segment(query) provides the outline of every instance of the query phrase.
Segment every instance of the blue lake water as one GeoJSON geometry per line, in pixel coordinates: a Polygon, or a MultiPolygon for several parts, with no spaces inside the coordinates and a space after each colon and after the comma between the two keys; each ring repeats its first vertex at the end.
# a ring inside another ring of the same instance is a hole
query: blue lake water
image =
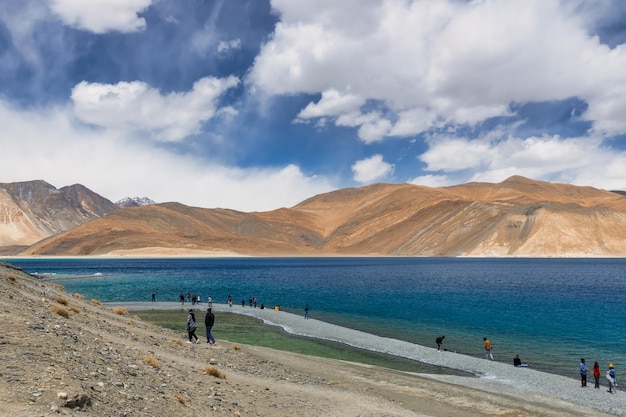
{"type": "Polygon", "coordinates": [[[256,297],[267,306],[280,305],[283,310],[302,313],[305,305],[310,304],[312,317],[379,335],[392,337],[432,347],[436,336],[445,335],[444,348],[473,356],[483,356],[482,338],[487,337],[493,342],[495,360],[510,362],[516,353],[534,368],[576,377],[579,359],[584,356],[591,366],[596,359],[604,370],[611,361],[619,371],[626,368],[626,259],[394,258],[220,258],[184,259],[12,259],[8,261],[32,273],[49,275],[52,281],[62,284],[67,290],[103,301],[149,301],[153,291],[159,301],[177,301],[180,293],[199,294],[203,303],[210,294],[215,302],[225,303],[231,293],[236,307],[241,309],[241,300],[256,297]]]}

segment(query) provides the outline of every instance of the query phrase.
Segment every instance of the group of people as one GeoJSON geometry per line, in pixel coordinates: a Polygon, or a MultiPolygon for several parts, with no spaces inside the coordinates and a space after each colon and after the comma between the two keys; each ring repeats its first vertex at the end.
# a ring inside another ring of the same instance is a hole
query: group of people
{"type": "MultiPolygon", "coordinates": [[[[187,298],[187,302],[191,303],[193,305],[197,305],[201,303],[201,299],[200,295],[192,295],[192,294],[188,292],[186,298],[187,298]]],[[[185,303],[185,295],[181,292],[179,296],[179,299],[182,305],[186,304],[185,303]]],[[[208,305],[210,307],[212,307],[212,297],[210,294],[207,299],[208,305]]],[[[152,293],[152,300],[154,303],[155,299],[155,293],[152,293]]]]}
{"type": "MultiPolygon", "coordinates": [[[[609,363],[608,368],[606,372],[606,376],[609,386],[608,392],[615,393],[617,384],[615,371],[613,363],[609,363]]],[[[584,358],[581,359],[579,366],[580,373],[581,379],[581,387],[585,388],[587,385],[587,375],[588,369],[584,358]]],[[[599,364],[596,360],[593,367],[592,371],[594,378],[594,388],[600,388],[600,377],[601,373],[599,364]]]]}
{"type": "MultiPolygon", "coordinates": [[[[613,363],[609,363],[608,368],[606,372],[606,376],[609,386],[608,392],[615,393],[617,384],[615,371],[613,363]]],[[[588,369],[584,358],[581,358],[581,361],[579,365],[581,380],[581,385],[584,389],[587,385],[587,375],[588,369]]],[[[485,352],[485,358],[489,360],[494,360],[491,341],[485,337],[483,341],[485,352]]],[[[599,364],[596,360],[592,369],[595,382],[594,388],[600,388],[600,377],[601,373],[599,364]]],[[[526,367],[529,365],[522,362],[518,353],[516,354],[513,360],[513,365],[517,367],[526,367]]],[[[437,350],[439,351],[442,343],[446,336],[439,336],[435,341],[437,345],[437,350]]]]}
{"type": "MultiPolygon", "coordinates": [[[[215,317],[210,306],[207,310],[205,317],[205,322],[207,343],[214,345],[216,344],[216,340],[212,334],[212,328],[215,321],[215,317]]],[[[189,339],[188,343],[193,343],[195,338],[195,343],[199,343],[199,339],[195,333],[197,326],[195,315],[193,310],[190,309],[188,314],[187,321],[187,330],[189,339]]]]}

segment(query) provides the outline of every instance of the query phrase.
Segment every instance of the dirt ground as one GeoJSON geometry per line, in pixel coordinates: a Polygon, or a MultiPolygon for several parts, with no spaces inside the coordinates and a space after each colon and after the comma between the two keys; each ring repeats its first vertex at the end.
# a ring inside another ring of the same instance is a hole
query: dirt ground
{"type": "Polygon", "coordinates": [[[102,307],[97,300],[86,300],[79,294],[71,294],[49,282],[41,282],[17,269],[0,263],[0,416],[179,416],[183,415],[220,416],[469,416],[598,416],[602,414],[551,398],[505,390],[499,395],[461,385],[377,367],[288,353],[265,348],[219,341],[217,345],[185,343],[186,335],[145,322],[134,316],[102,307]]]}

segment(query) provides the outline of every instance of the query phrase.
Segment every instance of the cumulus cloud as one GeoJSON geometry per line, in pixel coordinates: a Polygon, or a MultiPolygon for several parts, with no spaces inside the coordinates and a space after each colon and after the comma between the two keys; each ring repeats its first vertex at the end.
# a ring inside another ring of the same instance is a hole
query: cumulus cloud
{"type": "Polygon", "coordinates": [[[11,182],[43,179],[57,187],[80,183],[112,201],[131,196],[146,196],[158,202],[177,201],[191,206],[228,208],[245,211],[260,211],[292,206],[315,194],[327,192],[334,188],[327,178],[304,175],[297,165],[289,165],[273,168],[252,167],[245,169],[227,165],[198,155],[183,155],[173,154],[145,142],[133,140],[133,135],[121,130],[93,130],[75,122],[70,109],[63,107],[26,110],[15,108],[0,100],[0,122],[4,127],[0,131],[0,145],[3,157],[2,182],[11,182]],[[28,171],[24,170],[24,155],[28,155],[28,171]]]}
{"type": "Polygon", "coordinates": [[[111,31],[128,32],[133,32],[143,30],[146,25],[145,19],[138,15],[151,5],[153,0],[48,0],[51,9],[66,25],[80,29],[100,34],[111,31]]]}
{"type": "Polygon", "coordinates": [[[582,9],[568,6],[557,0],[470,1],[464,2],[450,0],[392,1],[342,2],[323,1],[322,7],[295,0],[273,0],[272,5],[281,18],[273,36],[263,47],[250,74],[250,81],[269,94],[322,93],[319,103],[310,103],[299,114],[299,118],[328,118],[343,126],[347,117],[359,126],[359,137],[366,142],[373,142],[387,136],[411,136],[449,125],[474,126],[491,118],[512,116],[511,103],[554,101],[577,97],[589,104],[584,118],[593,122],[596,132],[609,135],[626,132],[626,119],[620,116],[626,107],[626,78],[626,45],[610,48],[592,33],[592,22],[580,15],[582,9]],[[353,115],[368,112],[361,107],[366,100],[374,100],[383,104],[387,110],[374,124],[353,115]],[[337,105],[342,97],[359,98],[344,109],[337,105]]]}
{"type": "Polygon", "coordinates": [[[361,183],[367,183],[383,179],[392,173],[395,165],[387,163],[383,159],[383,155],[377,154],[369,158],[357,161],[351,166],[354,173],[354,180],[361,183]]]}
{"type": "Polygon", "coordinates": [[[297,117],[301,119],[307,119],[328,116],[339,116],[346,113],[357,112],[364,103],[363,99],[351,94],[343,94],[334,89],[331,89],[326,91],[322,92],[320,100],[316,103],[311,102],[302,110],[300,112],[297,117]]]}
{"type": "Polygon", "coordinates": [[[239,84],[238,78],[232,76],[221,79],[210,77],[203,78],[194,83],[192,90],[188,92],[163,95],[143,82],[120,82],[115,85],[83,82],[74,87],[71,95],[76,116],[83,122],[106,128],[149,132],[154,139],[162,141],[179,141],[191,134],[198,133],[202,123],[214,117],[218,108],[218,99],[227,90],[239,84]]]}
{"type": "Polygon", "coordinates": [[[429,149],[419,156],[420,161],[426,164],[426,171],[447,173],[445,175],[423,176],[408,181],[413,183],[447,185],[458,183],[459,174],[470,173],[469,181],[499,182],[511,176],[520,174],[532,178],[539,178],[553,181],[593,186],[603,189],[623,189],[623,179],[626,175],[626,152],[604,147],[602,137],[586,137],[562,138],[557,135],[547,135],[522,138],[500,131],[495,131],[474,139],[442,135],[429,141],[429,149]]]}

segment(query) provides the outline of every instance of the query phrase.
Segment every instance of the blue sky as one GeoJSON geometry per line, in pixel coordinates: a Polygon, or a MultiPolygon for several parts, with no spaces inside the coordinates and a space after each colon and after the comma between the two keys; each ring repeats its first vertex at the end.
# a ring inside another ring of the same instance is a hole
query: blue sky
{"type": "Polygon", "coordinates": [[[187,205],[257,211],[288,207],[321,192],[382,182],[443,186],[475,181],[499,182],[514,174],[554,182],[626,190],[626,2],[619,0],[487,0],[473,1],[451,0],[118,0],[23,0],[0,2],[0,183],[43,179],[58,187],[79,183],[114,201],[131,196],[147,196],[158,202],[177,201],[187,205]]]}

